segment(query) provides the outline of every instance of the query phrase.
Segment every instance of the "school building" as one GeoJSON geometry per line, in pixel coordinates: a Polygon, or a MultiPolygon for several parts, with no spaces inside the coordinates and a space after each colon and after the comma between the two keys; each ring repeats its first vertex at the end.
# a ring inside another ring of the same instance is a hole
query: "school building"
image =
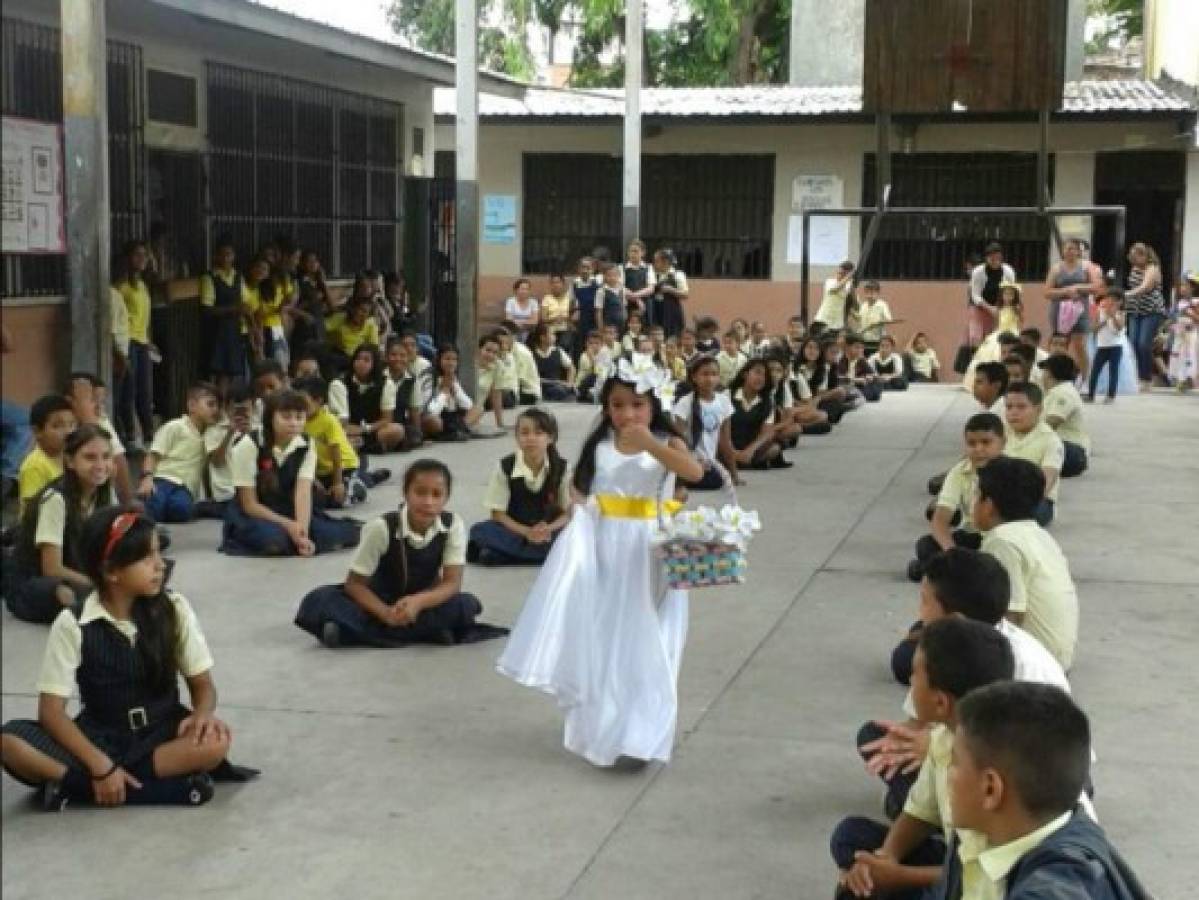
{"type": "MultiPolygon", "coordinates": [[[[691,313],[762,320],[776,330],[800,307],[800,270],[795,215],[810,193],[827,206],[874,207],[877,135],[872,117],[862,113],[860,87],[755,86],[705,89],[649,89],[643,92],[642,236],[650,248],[671,247],[691,284],[691,313]]],[[[495,317],[517,274],[530,275],[539,290],[548,272],[572,269],[577,258],[599,247],[620,258],[623,92],[532,89],[522,99],[485,96],[480,99],[480,193],[483,205],[514,209],[515,231],[490,233],[485,220],[479,256],[481,316],[495,317]]],[[[1196,107],[1193,89],[1166,79],[1067,82],[1063,106],[1050,117],[1050,193],[1056,206],[1126,205],[1127,241],[1144,240],[1158,249],[1168,273],[1199,265],[1199,151],[1195,135],[1196,107]]],[[[1042,286],[1054,251],[1049,229],[1034,217],[979,216],[886,218],[863,272],[883,282],[883,293],[904,323],[893,330],[902,341],[916,329],[927,331],[946,365],[962,337],[965,314],[964,255],[995,239],[1002,242],[1025,288],[1028,323],[1047,328],[1042,286]]],[[[895,117],[892,126],[892,206],[1036,206],[1039,128],[1035,118],[961,113],[924,117],[895,117]]],[[[823,221],[812,250],[830,265],[812,265],[810,313],[818,308],[822,282],[842,255],[857,261],[867,220],[823,221]]],[[[1063,234],[1092,238],[1095,258],[1105,269],[1115,265],[1113,219],[1060,221],[1063,234]]],[[[438,171],[452,171],[453,121],[453,91],[436,91],[438,171]]]]}
{"type": "MultiPolygon", "coordinates": [[[[168,343],[166,369],[188,372],[189,334],[198,324],[198,276],[207,269],[211,238],[232,233],[239,247],[240,263],[281,232],[318,251],[331,278],[343,279],[361,268],[406,269],[411,280],[446,275],[429,269],[453,242],[443,226],[446,197],[452,211],[453,193],[432,188],[433,89],[454,82],[454,59],[343,31],[243,0],[111,0],[106,5],[108,138],[112,251],[117,252],[125,241],[165,235],[154,247],[169,278],[167,296],[158,298],[156,340],[168,343]]],[[[66,261],[63,255],[4,253],[1,286],[4,322],[16,338],[17,349],[3,357],[4,396],[25,403],[59,383],[67,363],[66,261]]],[[[63,82],[59,3],[52,0],[6,0],[3,10],[3,116],[43,123],[63,122],[63,82]]],[[[493,92],[520,87],[504,77],[481,72],[481,86],[493,92]]]]}

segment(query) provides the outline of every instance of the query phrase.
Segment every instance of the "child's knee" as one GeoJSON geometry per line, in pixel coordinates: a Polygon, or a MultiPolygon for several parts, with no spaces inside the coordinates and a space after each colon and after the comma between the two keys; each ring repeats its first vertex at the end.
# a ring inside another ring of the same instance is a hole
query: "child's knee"
{"type": "Polygon", "coordinates": [[[227,731],[219,737],[209,738],[196,749],[196,757],[197,767],[202,771],[210,771],[220,765],[227,757],[231,748],[232,738],[227,731]]]}

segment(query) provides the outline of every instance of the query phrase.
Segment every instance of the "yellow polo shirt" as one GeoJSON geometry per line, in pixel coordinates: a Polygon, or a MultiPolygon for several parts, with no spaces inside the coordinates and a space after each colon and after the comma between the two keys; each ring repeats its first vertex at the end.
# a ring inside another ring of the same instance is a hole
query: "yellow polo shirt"
{"type": "Polygon", "coordinates": [[[961,514],[961,521],[958,527],[970,531],[976,531],[972,518],[973,504],[978,485],[978,473],[969,459],[962,459],[947,472],[936,502],[937,507],[944,507],[961,514]]]}
{"type": "Polygon", "coordinates": [[[961,900],[1004,900],[1007,888],[1007,877],[1019,861],[1051,836],[1069,823],[1072,813],[1067,812],[1038,829],[1018,839],[996,847],[989,847],[984,836],[969,831],[970,840],[963,839],[958,849],[959,857],[962,863],[962,891],[961,900]]]}
{"type": "Polygon", "coordinates": [[[155,434],[149,451],[160,457],[154,472],[154,476],[184,487],[198,500],[202,495],[203,475],[208,455],[203,434],[189,417],[185,415],[162,424],[155,434]]]}
{"type": "Polygon", "coordinates": [[[1080,445],[1089,455],[1091,448],[1090,439],[1083,426],[1083,402],[1079,393],[1073,384],[1064,382],[1055,385],[1044,395],[1043,418],[1046,422],[1051,416],[1061,419],[1061,423],[1054,428],[1058,436],[1063,441],[1080,445]]]}
{"type": "Polygon", "coordinates": [[[140,278],[135,284],[125,280],[115,285],[125,303],[128,314],[128,325],[130,339],[142,344],[149,344],[151,301],[149,290],[144,280],[140,278]]]}
{"type": "MultiPolygon", "coordinates": [[[[132,621],[115,619],[102,605],[95,592],[85,600],[78,620],[73,612],[64,609],[53,622],[49,634],[37,687],[38,692],[68,699],[75,693],[77,671],[82,661],[82,626],[99,619],[107,620],[134,645],[137,635],[137,625],[132,621]]],[[[168,590],[167,597],[175,608],[176,633],[175,656],[179,671],[186,679],[197,676],[212,669],[213,658],[190,604],[183,595],[168,590]]]]}
{"type": "Polygon", "coordinates": [[[747,360],[746,356],[740,352],[730,355],[722,349],[716,356],[718,367],[720,382],[723,387],[728,387],[747,360]]]}
{"type": "Polygon", "coordinates": [[[1009,611],[1024,614],[1023,629],[1037,638],[1068,672],[1071,667],[1077,643],[1079,616],[1078,596],[1065,556],[1054,538],[1034,521],[1030,519],[1004,523],[984,533],[981,549],[995,556],[1008,572],[1011,588],[1009,611]]]}
{"type": "Polygon", "coordinates": [[[321,408],[316,415],[309,418],[305,426],[305,432],[313,441],[316,451],[318,476],[329,475],[333,470],[332,448],[336,446],[339,450],[340,464],[343,472],[359,467],[359,459],[340,422],[326,406],[321,408]]]}
{"type": "Polygon", "coordinates": [[[18,485],[22,511],[26,503],[35,497],[48,484],[63,474],[62,460],[49,457],[39,446],[35,445],[22,462],[18,474],[18,485]]]}
{"type": "MultiPolygon", "coordinates": [[[[491,511],[506,512],[510,498],[510,485],[500,463],[497,463],[489,480],[482,503],[484,509],[491,511]]],[[[523,479],[528,489],[534,493],[540,491],[544,485],[550,468],[548,459],[544,461],[542,466],[536,473],[526,464],[522,454],[517,452],[512,471],[512,477],[523,479]]],[[[569,502],[569,465],[564,470],[558,487],[557,506],[564,509],[569,502]]]]}
{"type": "MultiPolygon", "coordinates": [[[[1026,460],[1034,463],[1043,469],[1047,468],[1056,470],[1060,473],[1064,460],[1064,447],[1061,439],[1055,431],[1042,420],[1030,431],[1022,435],[1016,433],[1009,424],[1005,426],[1006,440],[1004,452],[1007,456],[1026,460]]],[[[1059,478],[1047,495],[1050,500],[1057,502],[1061,478],[1059,478]]]]}
{"type": "Polygon", "coordinates": [[[557,334],[569,328],[570,297],[568,293],[559,298],[547,293],[541,301],[541,321],[547,325],[552,334],[557,334]]]}
{"type": "Polygon", "coordinates": [[[369,318],[360,326],[355,326],[347,319],[342,319],[336,328],[330,329],[329,334],[330,341],[340,350],[348,356],[352,356],[358,347],[364,344],[370,344],[378,346],[380,342],[377,322],[373,318],[369,318]]]}
{"type": "Polygon", "coordinates": [[[948,772],[953,742],[953,731],[943,724],[935,724],[930,733],[928,753],[910,790],[902,812],[930,825],[941,828],[947,844],[951,842],[953,833],[952,817],[948,787],[948,772]]]}

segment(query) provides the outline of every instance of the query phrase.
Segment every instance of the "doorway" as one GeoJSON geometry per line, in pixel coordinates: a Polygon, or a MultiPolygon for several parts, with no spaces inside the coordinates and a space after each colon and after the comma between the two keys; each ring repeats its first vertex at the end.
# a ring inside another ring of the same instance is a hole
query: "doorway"
{"type": "MultiPolygon", "coordinates": [[[[1186,171],[1185,153],[1149,151],[1097,152],[1095,170],[1095,204],[1100,205],[1123,205],[1127,211],[1124,253],[1132,243],[1142,242],[1152,247],[1161,259],[1164,292],[1168,298],[1176,278],[1180,262],[1186,171]]],[[[1095,219],[1093,242],[1095,260],[1105,271],[1126,266],[1124,260],[1111,259],[1115,224],[1109,216],[1095,219]]]]}

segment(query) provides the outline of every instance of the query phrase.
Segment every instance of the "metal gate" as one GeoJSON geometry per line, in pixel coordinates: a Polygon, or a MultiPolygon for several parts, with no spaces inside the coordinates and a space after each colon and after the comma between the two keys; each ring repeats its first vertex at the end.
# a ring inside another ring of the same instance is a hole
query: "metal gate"
{"type": "Polygon", "coordinates": [[[411,295],[420,305],[420,326],[433,336],[436,343],[455,342],[458,333],[455,207],[455,183],[452,178],[407,179],[405,183],[405,275],[411,295]]]}

